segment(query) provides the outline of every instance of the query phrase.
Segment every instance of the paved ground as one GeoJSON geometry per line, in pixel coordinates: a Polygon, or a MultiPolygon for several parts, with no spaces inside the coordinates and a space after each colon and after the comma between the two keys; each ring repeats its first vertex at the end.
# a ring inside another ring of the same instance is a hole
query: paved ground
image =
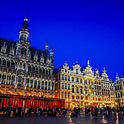
{"type": "Polygon", "coordinates": [[[99,118],[91,118],[88,114],[87,116],[83,115],[81,115],[78,117],[70,117],[69,115],[57,117],[48,117],[43,115],[39,117],[35,116],[29,117],[12,117],[4,116],[0,115],[0,124],[124,124],[124,117],[123,119],[119,113],[118,121],[115,117],[117,115],[113,114],[110,116],[105,115],[103,119],[102,118],[100,114],[98,117],[99,118]]]}

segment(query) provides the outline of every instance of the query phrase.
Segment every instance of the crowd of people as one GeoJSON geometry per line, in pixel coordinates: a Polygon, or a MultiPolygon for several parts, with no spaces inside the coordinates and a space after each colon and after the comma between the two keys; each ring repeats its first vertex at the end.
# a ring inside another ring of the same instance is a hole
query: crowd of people
{"type": "Polygon", "coordinates": [[[26,107],[14,107],[8,106],[10,107],[4,107],[0,108],[0,111],[4,117],[5,113],[7,115],[10,117],[19,116],[24,117],[22,116],[27,116],[31,117],[33,115],[39,116],[43,115],[50,116],[63,116],[67,114],[67,112],[71,113],[72,118],[73,117],[77,117],[82,113],[84,113],[86,115],[91,115],[92,117],[96,117],[97,119],[98,113],[99,113],[103,115],[105,114],[110,115],[112,113],[116,112],[120,112],[120,111],[122,112],[122,116],[124,116],[124,107],[120,107],[114,108],[114,107],[112,108],[108,106],[109,107],[101,107],[101,108],[94,106],[86,107],[83,109],[78,108],[80,107],[76,108],[75,108],[71,110],[72,109],[58,108],[46,108],[44,109],[40,107],[34,109],[33,107],[32,109],[32,106],[28,108],[26,107]]]}
{"type": "Polygon", "coordinates": [[[99,108],[95,106],[96,107],[90,106],[92,107],[86,107],[85,110],[85,115],[90,114],[91,114],[92,117],[96,117],[97,119],[98,113],[98,112],[103,115],[105,114],[109,115],[116,112],[122,112],[122,116],[124,116],[124,107],[115,107],[117,108],[106,106],[108,107],[103,107],[99,108]]]}
{"type": "Polygon", "coordinates": [[[3,116],[6,115],[8,115],[10,117],[19,116],[24,117],[22,116],[27,116],[31,117],[33,115],[41,116],[43,114],[47,116],[63,116],[67,114],[67,109],[63,108],[59,109],[60,108],[51,108],[53,109],[47,108],[43,109],[39,107],[40,108],[34,108],[36,109],[32,108],[32,106],[28,108],[26,107],[14,107],[8,106],[10,107],[4,107],[0,109],[0,113],[1,112],[3,116]]]}

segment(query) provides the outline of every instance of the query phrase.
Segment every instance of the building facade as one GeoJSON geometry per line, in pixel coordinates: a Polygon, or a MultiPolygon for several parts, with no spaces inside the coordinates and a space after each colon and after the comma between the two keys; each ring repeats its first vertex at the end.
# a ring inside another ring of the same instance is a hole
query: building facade
{"type": "Polygon", "coordinates": [[[120,78],[117,74],[116,77],[116,79],[114,83],[115,91],[115,97],[116,105],[120,107],[123,107],[124,105],[124,75],[121,77],[120,78]]]}
{"type": "MultiPolygon", "coordinates": [[[[25,18],[20,31],[19,32],[19,40],[16,42],[11,41],[1,38],[0,39],[0,83],[1,107],[2,105],[6,106],[9,105],[16,106],[20,104],[21,106],[30,105],[37,107],[44,104],[44,108],[46,106],[46,102],[43,103],[44,100],[47,99],[54,101],[55,89],[55,80],[53,76],[53,71],[54,67],[53,63],[54,57],[54,53],[53,49],[49,50],[48,42],[46,40],[45,49],[43,50],[39,50],[32,47],[30,45],[29,37],[28,20],[29,19],[25,18]],[[10,99],[6,99],[2,96],[11,96],[10,99]],[[34,101],[31,100],[34,99],[36,98],[37,104],[36,105],[34,101]],[[22,98],[20,100],[20,95],[24,98],[22,101],[22,98]],[[38,99],[43,99],[39,101],[38,100],[38,99]],[[23,100],[26,99],[27,97],[27,101],[25,100],[23,100]]],[[[56,103],[54,104],[57,104],[57,100],[56,103]]]]}
{"type": "Polygon", "coordinates": [[[92,70],[92,66],[91,68],[90,64],[88,60],[87,66],[83,68],[77,63],[71,68],[68,66],[67,62],[62,66],[54,70],[54,73],[56,81],[56,97],[58,98],[65,99],[65,107],[68,108],[80,107],[83,108],[87,106],[100,106],[98,107],[107,106],[114,106],[115,102],[114,95],[114,87],[112,82],[113,81],[109,79],[105,69],[104,68],[101,77],[97,68],[95,71],[95,74],[92,70]]]}

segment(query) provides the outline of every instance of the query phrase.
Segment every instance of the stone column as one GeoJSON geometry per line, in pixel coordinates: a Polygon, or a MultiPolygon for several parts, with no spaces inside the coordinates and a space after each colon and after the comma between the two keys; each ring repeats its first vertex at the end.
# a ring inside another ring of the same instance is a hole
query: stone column
{"type": "Polygon", "coordinates": [[[52,83],[50,83],[50,90],[52,90],[52,83]]]}
{"type": "Polygon", "coordinates": [[[15,75],[15,82],[14,83],[16,89],[17,86],[17,75],[15,75]]]}
{"type": "Polygon", "coordinates": [[[40,79],[40,90],[41,88],[42,81],[40,79]]]}
{"type": "Polygon", "coordinates": [[[45,90],[45,86],[46,82],[44,80],[44,88],[45,90]]]}
{"type": "Polygon", "coordinates": [[[65,92],[64,90],[63,95],[62,97],[65,98],[65,92]]]}
{"type": "Polygon", "coordinates": [[[7,81],[7,74],[9,73],[6,73],[6,74],[5,85],[7,81]]]}
{"type": "Polygon", "coordinates": [[[2,80],[3,75],[1,74],[0,84],[1,84],[3,79],[2,80]]]}
{"type": "Polygon", "coordinates": [[[10,85],[12,85],[12,74],[10,77],[10,85]]]}
{"type": "Polygon", "coordinates": [[[36,88],[38,89],[38,79],[37,82],[36,88]]]}
{"type": "Polygon", "coordinates": [[[47,80],[47,89],[48,91],[48,86],[49,82],[47,80]]]}
{"type": "Polygon", "coordinates": [[[26,85],[26,75],[24,78],[24,88],[25,90],[27,86],[26,85]]]}
{"type": "Polygon", "coordinates": [[[33,80],[33,89],[34,87],[34,78],[33,80]]]}

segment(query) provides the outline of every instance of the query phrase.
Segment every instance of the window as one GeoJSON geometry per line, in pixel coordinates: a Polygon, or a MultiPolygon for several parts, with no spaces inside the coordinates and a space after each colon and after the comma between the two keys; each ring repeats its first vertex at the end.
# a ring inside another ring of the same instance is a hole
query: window
{"type": "Polygon", "coordinates": [[[64,89],[64,83],[62,83],[62,89],[64,89]]]}
{"type": "Polygon", "coordinates": [[[68,76],[68,81],[70,81],[70,76],[68,76]]]}
{"type": "Polygon", "coordinates": [[[70,91],[70,84],[68,84],[68,88],[70,91]]]}
{"type": "Polygon", "coordinates": [[[74,93],[74,85],[72,85],[72,93],[74,93]]]}
{"type": "Polygon", "coordinates": [[[83,96],[81,96],[81,100],[83,100],[83,96]]]}
{"type": "Polygon", "coordinates": [[[76,87],[77,93],[79,93],[78,88],[79,87],[76,87]]]}
{"type": "Polygon", "coordinates": [[[80,83],[82,83],[82,79],[80,79],[80,83]]]}
{"type": "Polygon", "coordinates": [[[74,82],[74,77],[72,77],[72,82],[74,82]]]}
{"type": "Polygon", "coordinates": [[[44,81],[42,81],[41,89],[44,89],[44,81]]]}
{"type": "Polygon", "coordinates": [[[67,75],[65,75],[65,80],[67,80],[67,75]]]}
{"type": "Polygon", "coordinates": [[[83,89],[81,85],[80,89],[80,93],[83,93],[83,89]]]}
{"type": "Polygon", "coordinates": [[[64,75],[62,73],[62,80],[64,80],[64,75]]]}
{"type": "Polygon", "coordinates": [[[78,82],[78,78],[76,78],[76,82],[78,82]]]}
{"type": "Polygon", "coordinates": [[[67,97],[67,93],[65,91],[65,99],[67,97]]]}
{"type": "Polygon", "coordinates": [[[72,99],[74,99],[74,95],[72,95],[72,99]]]}
{"type": "Polygon", "coordinates": [[[63,98],[63,91],[61,94],[61,98],[63,98]]]}
{"type": "Polygon", "coordinates": [[[70,98],[70,93],[68,93],[68,98],[70,98]]]}
{"type": "Polygon", "coordinates": [[[76,69],[76,74],[78,74],[78,69],[76,69]]]}
{"type": "Polygon", "coordinates": [[[65,89],[67,89],[67,84],[65,82],[65,89]]]}
{"type": "Polygon", "coordinates": [[[85,79],[84,84],[87,84],[87,80],[86,81],[85,79]]]}

